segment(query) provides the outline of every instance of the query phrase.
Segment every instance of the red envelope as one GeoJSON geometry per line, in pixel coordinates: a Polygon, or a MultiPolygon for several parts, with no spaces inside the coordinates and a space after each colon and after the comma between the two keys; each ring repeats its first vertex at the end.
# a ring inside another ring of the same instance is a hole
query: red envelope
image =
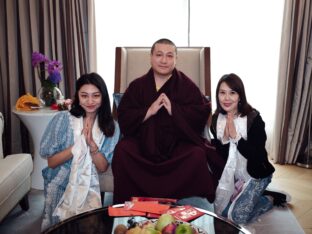
{"type": "Polygon", "coordinates": [[[165,213],[170,207],[170,205],[163,204],[159,204],[154,202],[134,202],[133,205],[130,210],[139,211],[148,213],[161,214],[165,213]]]}
{"type": "Polygon", "coordinates": [[[188,206],[183,206],[170,209],[166,212],[174,216],[177,220],[181,220],[187,222],[203,215],[204,213],[191,206],[187,205],[188,206]]]}
{"type": "Polygon", "coordinates": [[[161,214],[149,213],[147,213],[146,216],[148,218],[159,218],[161,214]]]}
{"type": "Polygon", "coordinates": [[[109,216],[115,216],[113,217],[124,216],[144,216],[147,214],[144,212],[137,211],[131,210],[127,210],[123,207],[118,208],[110,206],[109,206],[108,210],[109,216]]]}

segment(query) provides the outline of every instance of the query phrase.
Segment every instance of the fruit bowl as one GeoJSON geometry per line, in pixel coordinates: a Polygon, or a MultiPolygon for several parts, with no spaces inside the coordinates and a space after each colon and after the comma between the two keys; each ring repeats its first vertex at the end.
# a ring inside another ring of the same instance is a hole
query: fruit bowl
{"type": "MultiPolygon", "coordinates": [[[[186,224],[190,226],[192,228],[193,232],[191,233],[183,231],[180,233],[189,234],[209,234],[206,231],[199,227],[190,223],[179,220],[175,220],[174,223],[176,226],[176,230],[182,224],[186,224]]],[[[156,223],[157,223],[158,219],[151,219],[149,220],[145,220],[137,222],[137,224],[140,228],[144,229],[144,227],[151,226],[151,227],[155,227],[156,223]]],[[[170,230],[167,231],[169,232],[164,232],[164,231],[161,233],[165,233],[170,234],[170,230]]],[[[175,233],[174,231],[173,233],[175,233]]]]}

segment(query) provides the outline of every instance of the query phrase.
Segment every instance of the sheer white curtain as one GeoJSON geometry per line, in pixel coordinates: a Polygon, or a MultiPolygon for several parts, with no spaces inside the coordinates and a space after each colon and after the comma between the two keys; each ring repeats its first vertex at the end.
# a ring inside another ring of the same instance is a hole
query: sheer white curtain
{"type": "MultiPolygon", "coordinates": [[[[266,124],[266,130],[268,138],[267,145],[268,152],[270,152],[272,135],[275,116],[279,54],[283,18],[284,0],[258,0],[254,1],[244,0],[220,0],[216,1],[210,0],[197,0],[191,2],[191,45],[208,45],[211,47],[212,93],[212,100],[215,100],[215,88],[219,79],[223,74],[230,73],[235,73],[241,77],[244,83],[248,102],[255,108],[259,110],[266,124]]],[[[212,106],[215,107],[214,101],[212,106]]]]}
{"type": "Polygon", "coordinates": [[[224,74],[232,72],[238,74],[244,81],[248,100],[254,107],[260,111],[265,122],[268,139],[267,146],[270,153],[272,129],[275,117],[275,111],[278,65],[284,2],[283,0],[235,0],[195,0],[191,1],[185,0],[117,0],[108,2],[99,0],[95,0],[97,36],[98,71],[107,82],[110,93],[113,93],[115,46],[151,46],[154,41],[165,36],[174,41],[177,46],[188,46],[188,39],[190,39],[190,46],[211,46],[211,56],[213,107],[215,107],[215,88],[218,80],[224,74]],[[190,17],[190,32],[188,19],[190,17]],[[188,8],[190,4],[190,14],[188,8]]]}

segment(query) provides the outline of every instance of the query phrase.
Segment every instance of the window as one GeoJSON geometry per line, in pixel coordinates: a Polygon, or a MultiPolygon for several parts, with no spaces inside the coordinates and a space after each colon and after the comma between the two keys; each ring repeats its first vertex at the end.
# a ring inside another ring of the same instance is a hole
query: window
{"type": "Polygon", "coordinates": [[[251,105],[260,111],[265,122],[268,136],[268,148],[270,143],[271,131],[274,122],[279,56],[284,0],[257,0],[253,1],[247,0],[192,0],[134,0],[130,1],[124,0],[107,1],[95,0],[96,12],[98,66],[98,71],[107,83],[110,94],[113,93],[115,52],[115,46],[151,46],[153,42],[162,37],[166,37],[174,41],[177,46],[211,46],[212,92],[213,109],[215,105],[215,87],[220,77],[224,74],[233,72],[241,77],[245,85],[247,98],[251,105]]]}
{"type": "Polygon", "coordinates": [[[115,47],[120,46],[151,46],[154,42],[162,37],[166,37],[172,39],[178,46],[187,46],[187,39],[188,32],[187,28],[188,20],[188,0],[182,0],[119,0],[109,1],[95,0],[96,18],[97,56],[97,72],[104,78],[111,95],[113,93],[114,81],[115,47]]]}

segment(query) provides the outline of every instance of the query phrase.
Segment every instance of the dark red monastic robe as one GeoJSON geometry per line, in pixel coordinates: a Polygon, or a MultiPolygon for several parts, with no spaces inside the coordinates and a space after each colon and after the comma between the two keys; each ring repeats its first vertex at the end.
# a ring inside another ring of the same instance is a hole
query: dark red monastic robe
{"type": "Polygon", "coordinates": [[[211,110],[210,105],[198,88],[185,74],[175,69],[170,79],[157,92],[152,68],[147,74],[133,81],[129,86],[124,94],[117,111],[119,124],[123,137],[115,148],[112,166],[114,177],[114,203],[122,203],[128,200],[133,196],[144,196],[174,198],[179,199],[194,196],[207,197],[211,203],[214,199],[217,182],[222,172],[223,161],[212,146],[205,140],[201,136],[211,110]],[[142,122],[148,109],[161,93],[165,93],[171,101],[172,115],[169,115],[164,107],[159,110],[157,114],[142,122]]]}

